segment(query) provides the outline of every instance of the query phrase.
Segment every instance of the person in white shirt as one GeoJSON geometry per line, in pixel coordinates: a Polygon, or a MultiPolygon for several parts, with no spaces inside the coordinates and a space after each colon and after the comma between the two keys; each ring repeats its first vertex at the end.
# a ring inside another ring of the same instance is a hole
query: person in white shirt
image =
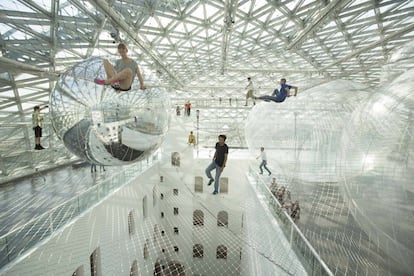
{"type": "Polygon", "coordinates": [[[266,154],[264,150],[264,147],[261,147],[261,151],[260,155],[255,159],[258,159],[259,157],[263,160],[262,161],[259,167],[260,171],[260,174],[263,174],[263,167],[265,168],[269,175],[269,176],[271,175],[271,171],[268,169],[266,165],[267,165],[267,158],[266,154]]]}
{"type": "Polygon", "coordinates": [[[245,106],[247,106],[248,98],[252,98],[253,99],[253,103],[255,106],[255,96],[253,94],[254,89],[253,84],[250,76],[249,78],[248,76],[247,81],[248,79],[248,84],[245,89],[247,90],[245,106]]]}

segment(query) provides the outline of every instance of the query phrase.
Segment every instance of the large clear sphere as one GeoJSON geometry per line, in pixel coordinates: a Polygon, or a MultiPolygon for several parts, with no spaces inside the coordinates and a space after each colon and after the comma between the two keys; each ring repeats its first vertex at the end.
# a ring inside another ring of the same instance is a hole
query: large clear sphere
{"type": "Polygon", "coordinates": [[[353,115],[351,120],[345,126],[342,138],[341,155],[339,159],[341,186],[345,197],[348,201],[354,216],[365,231],[369,234],[371,239],[377,241],[389,255],[400,261],[412,270],[414,257],[414,142],[414,70],[412,69],[397,77],[392,77],[393,81],[381,85],[377,90],[353,115]]]}
{"type": "Polygon", "coordinates": [[[139,89],[136,76],[131,90],[117,94],[114,89],[109,86],[98,85],[93,82],[95,78],[107,78],[103,66],[103,58],[92,58],[79,63],[60,76],[50,97],[50,111],[53,128],[58,136],[70,151],[79,157],[92,163],[107,165],[121,165],[141,160],[153,152],[160,146],[169,126],[169,98],[165,88],[157,87],[158,81],[155,76],[142,72],[146,85],[152,86],[143,91],[139,89]]]}
{"type": "Polygon", "coordinates": [[[387,64],[382,67],[381,75],[380,79],[381,83],[386,83],[392,81],[397,77],[408,70],[414,69],[414,41],[407,43],[403,46],[395,50],[390,56],[387,64]]]}
{"type": "Polygon", "coordinates": [[[258,156],[260,147],[264,147],[267,154],[268,164],[289,179],[293,178],[307,181],[322,182],[328,182],[337,181],[336,160],[342,129],[351,115],[356,105],[370,94],[365,86],[348,80],[334,80],[311,88],[300,92],[297,97],[289,97],[283,103],[265,102],[258,103],[250,112],[245,125],[245,135],[248,146],[253,155],[258,156]]]}

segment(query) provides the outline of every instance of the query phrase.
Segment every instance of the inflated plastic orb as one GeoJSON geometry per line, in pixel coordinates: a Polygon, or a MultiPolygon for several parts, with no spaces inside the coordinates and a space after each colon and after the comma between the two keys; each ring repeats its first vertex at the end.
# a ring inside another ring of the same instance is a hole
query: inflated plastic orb
{"type": "Polygon", "coordinates": [[[414,41],[412,41],[407,43],[401,47],[396,49],[391,55],[387,63],[382,68],[381,76],[380,81],[383,83],[387,83],[393,81],[397,77],[403,73],[411,69],[414,69],[414,41]]]}
{"type": "Polygon", "coordinates": [[[92,163],[107,165],[121,165],[144,159],[159,147],[168,129],[169,123],[169,99],[166,89],[156,86],[158,80],[152,75],[142,72],[146,84],[151,83],[152,88],[148,88],[144,91],[139,89],[139,85],[136,76],[131,91],[116,93],[114,89],[109,86],[94,84],[94,78],[106,78],[101,58],[92,58],[79,63],[60,76],[50,97],[50,111],[53,128],[58,136],[72,153],[85,160],[92,163]]]}
{"type": "Polygon", "coordinates": [[[268,164],[274,171],[285,175],[288,179],[292,178],[318,182],[337,181],[336,162],[337,155],[339,151],[341,132],[354,109],[363,98],[367,97],[369,93],[364,85],[346,80],[335,80],[318,85],[306,90],[299,89],[298,97],[289,97],[282,103],[266,102],[260,101],[250,112],[246,122],[245,133],[248,146],[254,157],[258,155],[260,147],[264,147],[267,154],[268,164]]]}
{"type": "Polygon", "coordinates": [[[343,189],[343,193],[348,202],[354,216],[362,227],[374,241],[380,245],[385,251],[411,271],[414,271],[413,261],[414,255],[414,158],[414,70],[410,70],[397,77],[392,77],[393,81],[379,87],[376,93],[371,96],[360,109],[356,110],[346,127],[342,139],[342,149],[338,164],[340,169],[340,185],[343,189]]]}

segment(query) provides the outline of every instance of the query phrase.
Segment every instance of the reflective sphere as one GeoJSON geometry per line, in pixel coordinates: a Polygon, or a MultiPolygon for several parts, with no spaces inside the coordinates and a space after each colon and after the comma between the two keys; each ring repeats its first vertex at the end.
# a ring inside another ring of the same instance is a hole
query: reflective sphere
{"type": "Polygon", "coordinates": [[[405,265],[408,271],[414,271],[412,260],[414,260],[414,212],[414,138],[414,68],[397,77],[392,77],[393,81],[380,86],[376,91],[353,115],[342,136],[341,155],[339,159],[341,187],[355,218],[372,239],[376,241],[388,254],[405,265]]]}
{"type": "Polygon", "coordinates": [[[254,107],[247,118],[245,129],[246,141],[253,155],[258,156],[260,147],[264,147],[267,154],[269,166],[282,173],[288,178],[294,178],[308,181],[325,182],[337,181],[336,160],[342,129],[355,107],[363,98],[367,97],[368,93],[365,86],[351,81],[341,80],[334,80],[311,88],[300,92],[297,97],[287,98],[284,103],[261,102],[254,107]]]}
{"type": "MultiPolygon", "coordinates": [[[[109,86],[98,85],[93,82],[96,77],[106,78],[102,58],[92,58],[75,65],[59,78],[50,97],[50,113],[53,127],[56,133],[70,151],[79,157],[89,162],[104,165],[121,165],[140,160],[152,153],[160,146],[169,126],[169,108],[170,104],[167,92],[164,88],[158,87],[148,88],[143,91],[138,89],[139,85],[136,77],[131,90],[117,94],[114,89],[109,86]]],[[[154,76],[142,72],[146,85],[156,86],[158,81],[154,76]]]]}

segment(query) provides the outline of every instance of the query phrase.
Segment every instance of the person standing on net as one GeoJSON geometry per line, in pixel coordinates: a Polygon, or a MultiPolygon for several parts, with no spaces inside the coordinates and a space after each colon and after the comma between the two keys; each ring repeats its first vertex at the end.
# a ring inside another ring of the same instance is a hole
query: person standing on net
{"type": "Polygon", "coordinates": [[[224,169],[226,165],[228,153],[228,146],[225,144],[226,136],[222,134],[218,136],[218,141],[215,146],[216,151],[215,152],[213,159],[210,165],[206,168],[205,172],[209,180],[208,185],[210,186],[214,181],[214,189],[213,194],[217,194],[218,193],[220,176],[224,169]],[[212,169],[216,171],[215,178],[214,180],[211,174],[211,173],[212,169]]]}
{"type": "Polygon", "coordinates": [[[126,45],[121,42],[118,46],[118,52],[121,58],[117,60],[114,67],[106,58],[103,62],[104,68],[108,79],[102,79],[96,78],[94,81],[95,83],[103,85],[111,85],[111,87],[115,89],[118,94],[122,91],[127,91],[131,90],[135,75],[136,74],[140,83],[140,90],[145,90],[146,89],[143,78],[137,63],[133,60],[129,58],[127,54],[128,50],[126,45]]]}
{"type": "Polygon", "coordinates": [[[189,116],[191,115],[191,102],[189,101],[186,102],[187,108],[186,115],[189,116]]]}
{"type": "Polygon", "coordinates": [[[248,76],[247,81],[248,79],[248,84],[245,89],[247,90],[245,106],[249,105],[248,104],[248,99],[251,98],[253,99],[253,103],[255,106],[255,98],[253,94],[254,90],[253,83],[250,76],[249,78],[248,76]]]}
{"type": "Polygon", "coordinates": [[[271,175],[271,171],[268,169],[266,165],[267,165],[267,156],[264,150],[264,147],[261,147],[261,151],[260,155],[255,159],[261,158],[262,160],[262,161],[259,167],[260,171],[260,174],[263,174],[263,167],[265,168],[269,175],[269,176],[271,175]]]}
{"type": "Polygon", "coordinates": [[[32,127],[34,131],[35,135],[35,150],[41,150],[45,149],[40,143],[42,135],[42,130],[43,118],[40,113],[41,110],[49,107],[47,105],[41,108],[40,106],[35,106],[32,115],[32,127]]]}
{"type": "Polygon", "coordinates": [[[193,131],[190,131],[190,133],[188,137],[188,144],[191,145],[195,146],[196,144],[196,138],[194,134],[193,135],[193,131]]]}

